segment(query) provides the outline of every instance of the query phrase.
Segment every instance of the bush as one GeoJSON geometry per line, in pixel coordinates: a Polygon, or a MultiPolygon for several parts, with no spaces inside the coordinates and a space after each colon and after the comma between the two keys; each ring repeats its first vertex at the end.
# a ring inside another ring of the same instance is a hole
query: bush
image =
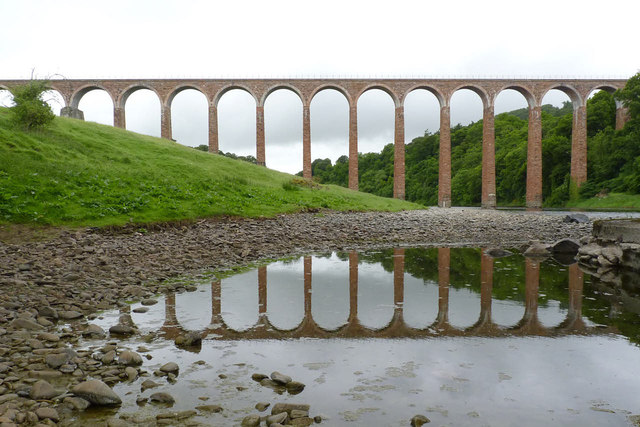
{"type": "Polygon", "coordinates": [[[15,105],[10,109],[12,113],[12,120],[15,125],[22,127],[28,130],[42,128],[52,122],[55,116],[50,107],[42,98],[42,94],[48,89],[48,82],[43,80],[32,80],[24,85],[17,86],[11,89],[14,99],[15,105]]]}

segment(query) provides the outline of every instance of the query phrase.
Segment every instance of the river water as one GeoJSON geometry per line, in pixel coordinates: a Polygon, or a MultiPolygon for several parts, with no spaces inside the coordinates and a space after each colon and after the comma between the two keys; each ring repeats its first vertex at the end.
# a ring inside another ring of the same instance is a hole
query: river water
{"type": "MultiPolygon", "coordinates": [[[[517,254],[494,259],[478,248],[406,248],[380,251],[318,254],[275,262],[231,276],[199,284],[195,290],[164,295],[145,313],[130,313],[143,336],[121,342],[148,357],[141,368],[151,373],[167,362],[175,362],[181,367],[176,383],[150,376],[163,386],[141,393],[141,379],[113,387],[124,400],[121,409],[103,412],[89,410],[81,415],[81,422],[114,415],[141,420],[169,410],[148,404],[138,407],[135,398],[164,390],[176,398],[172,411],[188,410],[205,403],[223,406],[222,413],[201,414],[188,420],[208,425],[238,425],[245,415],[259,413],[253,406],[258,402],[293,402],[310,404],[310,416],[321,415],[325,426],[408,426],[412,415],[425,414],[435,426],[538,426],[543,424],[581,426],[630,425],[634,414],[640,414],[640,311],[635,289],[615,289],[583,273],[577,264],[565,265],[554,259],[538,261],[517,254]],[[250,379],[253,373],[269,374],[277,370],[306,385],[304,391],[295,395],[265,387],[250,379]],[[206,336],[200,348],[184,349],[174,346],[173,338],[188,331],[202,331],[206,336]]],[[[119,312],[110,310],[93,321],[106,329],[118,322],[119,312]]],[[[99,348],[105,341],[81,341],[82,348],[99,348]]]]}

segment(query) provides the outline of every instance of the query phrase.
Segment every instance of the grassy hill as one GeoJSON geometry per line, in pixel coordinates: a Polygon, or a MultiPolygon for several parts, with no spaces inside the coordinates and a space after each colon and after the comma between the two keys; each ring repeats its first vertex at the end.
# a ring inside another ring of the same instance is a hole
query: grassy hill
{"type": "Polygon", "coordinates": [[[393,211],[422,208],[416,204],[352,191],[338,186],[310,184],[299,178],[244,162],[206,153],[165,140],[138,134],[113,127],[57,117],[49,129],[37,132],[24,132],[13,128],[9,122],[9,109],[0,108],[0,224],[94,225],[98,226],[191,219],[222,215],[258,217],[321,208],[340,210],[380,210],[393,211]]]}

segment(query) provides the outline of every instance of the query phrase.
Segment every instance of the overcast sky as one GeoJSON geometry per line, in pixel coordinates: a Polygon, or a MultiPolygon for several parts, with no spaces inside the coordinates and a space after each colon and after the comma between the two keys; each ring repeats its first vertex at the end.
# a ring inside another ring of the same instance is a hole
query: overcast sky
{"type": "MultiPolygon", "coordinates": [[[[581,1],[539,0],[535,2],[501,1],[315,1],[139,1],[74,1],[0,0],[0,14],[4,17],[0,30],[0,79],[29,78],[32,68],[38,77],[59,74],[67,78],[85,78],[354,77],[628,77],[640,70],[640,51],[637,47],[640,4],[637,0],[581,1]]],[[[266,166],[289,172],[302,170],[302,102],[291,92],[282,90],[274,92],[265,102],[266,166]]],[[[312,158],[335,159],[348,151],[348,110],[346,100],[335,91],[324,91],[314,98],[311,108],[312,158]]],[[[242,91],[230,91],[219,103],[220,150],[255,155],[255,101],[242,91]]],[[[359,152],[378,151],[393,140],[394,106],[389,96],[379,91],[368,91],[359,100],[359,152]]],[[[174,138],[181,144],[193,146],[207,143],[207,102],[197,91],[185,91],[176,97],[172,106],[174,138]]],[[[434,96],[425,91],[412,92],[405,104],[405,142],[428,131],[433,133],[439,129],[439,107],[434,96]]],[[[160,135],[160,105],[154,94],[141,90],[130,97],[126,105],[127,129],[154,135],[160,135]]],[[[482,108],[479,96],[465,90],[455,93],[451,103],[451,124],[481,120],[482,108]]],[[[91,91],[79,103],[87,120],[113,124],[113,106],[105,92],[91,91]]],[[[497,113],[527,106],[522,95],[507,90],[498,97],[495,109],[497,113]]],[[[551,92],[543,102],[559,105],[567,98],[564,94],[551,92]]]]}

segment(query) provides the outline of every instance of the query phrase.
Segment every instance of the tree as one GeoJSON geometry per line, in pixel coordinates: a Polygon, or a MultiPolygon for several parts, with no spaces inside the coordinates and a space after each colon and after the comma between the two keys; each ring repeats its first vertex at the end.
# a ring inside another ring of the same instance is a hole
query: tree
{"type": "Polygon", "coordinates": [[[11,109],[13,122],[17,125],[29,130],[41,128],[52,122],[55,116],[50,107],[42,98],[43,93],[48,90],[48,82],[44,80],[31,80],[29,83],[11,88],[15,104],[11,109]]]}
{"type": "Polygon", "coordinates": [[[629,79],[623,89],[617,90],[614,94],[614,98],[622,103],[628,109],[631,121],[637,124],[640,123],[640,72],[629,79]]]}

